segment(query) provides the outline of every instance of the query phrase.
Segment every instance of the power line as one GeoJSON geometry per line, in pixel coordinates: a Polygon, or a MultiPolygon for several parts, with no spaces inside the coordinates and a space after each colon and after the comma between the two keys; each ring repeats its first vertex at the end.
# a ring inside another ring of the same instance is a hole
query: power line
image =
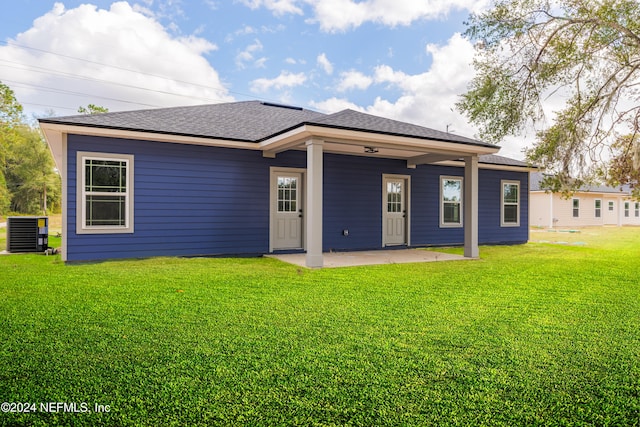
{"type": "MultiPolygon", "coordinates": [[[[137,74],[145,75],[170,81],[194,86],[215,91],[223,92],[223,89],[217,89],[210,86],[204,85],[198,83],[190,82],[156,74],[135,70],[127,68],[86,59],[63,54],[43,49],[27,46],[12,42],[0,41],[1,44],[5,44],[7,46],[12,46],[27,50],[31,50],[69,59],[121,70],[137,74]]],[[[267,101],[270,99],[256,97],[253,95],[230,90],[226,90],[227,93],[238,95],[244,97],[267,101]]]]}
{"type": "Polygon", "coordinates": [[[117,82],[107,80],[84,76],[76,74],[53,70],[42,67],[24,64],[18,62],[0,59],[0,62],[7,62],[5,63],[20,65],[20,67],[13,65],[0,65],[5,67],[39,73],[56,75],[64,77],[68,77],[101,83],[104,83],[114,85],[161,94],[187,98],[192,99],[197,99],[210,102],[220,102],[222,99],[207,98],[190,95],[186,95],[153,89],[117,82]]]}
{"type": "Polygon", "coordinates": [[[57,109],[62,109],[66,110],[75,111],[77,112],[77,109],[71,108],[70,107],[56,106],[45,104],[35,103],[25,102],[21,102],[21,105],[30,105],[35,106],[52,108],[57,109]]]}
{"type": "Polygon", "coordinates": [[[130,101],[114,98],[90,94],[82,92],[78,92],[44,86],[4,79],[3,81],[12,83],[18,87],[35,88],[41,91],[55,93],[65,94],[75,96],[90,97],[114,101],[124,103],[138,105],[148,107],[161,108],[161,106],[157,105],[130,101]]]}
{"type": "Polygon", "coordinates": [[[171,81],[200,87],[212,90],[223,91],[220,89],[216,89],[206,85],[180,80],[165,76],[131,69],[124,67],[108,64],[100,62],[58,53],[46,50],[4,41],[0,41],[0,42],[8,46],[13,46],[25,49],[37,51],[61,57],[75,60],[93,64],[116,69],[163,79],[171,81]]]}

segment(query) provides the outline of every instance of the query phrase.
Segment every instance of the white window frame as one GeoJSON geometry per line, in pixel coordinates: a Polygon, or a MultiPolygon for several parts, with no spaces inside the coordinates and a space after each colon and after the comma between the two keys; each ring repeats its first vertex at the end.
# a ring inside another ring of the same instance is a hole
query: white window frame
{"type": "Polygon", "coordinates": [[[608,201],[608,211],[613,212],[614,210],[615,205],[614,201],[608,201]]]}
{"type": "Polygon", "coordinates": [[[630,202],[626,201],[624,203],[624,216],[625,218],[629,218],[630,216],[630,202]]]}
{"type": "Polygon", "coordinates": [[[597,218],[601,218],[602,216],[602,199],[595,199],[594,202],[594,217],[597,218]],[[600,207],[597,206],[599,201],[600,205],[600,207]]]}
{"type": "Polygon", "coordinates": [[[580,218],[580,199],[578,198],[572,198],[572,205],[571,203],[572,211],[572,218],[580,218]],[[575,203],[577,200],[577,207],[576,209],[575,204],[575,203]],[[576,214],[575,216],[575,211],[577,209],[577,216],[576,214]]]}
{"type": "Polygon", "coordinates": [[[508,180],[501,180],[501,227],[520,227],[520,212],[521,188],[520,181],[508,180]],[[515,203],[505,203],[504,198],[505,194],[504,189],[506,184],[511,185],[516,185],[518,194],[518,201],[515,203]],[[517,207],[517,222],[504,222],[504,209],[506,204],[511,206],[516,205],[517,207]]]}
{"type": "Polygon", "coordinates": [[[463,227],[464,211],[464,178],[460,176],[440,176],[440,228],[458,228],[463,227]],[[459,213],[459,222],[444,222],[444,194],[443,185],[445,180],[449,180],[460,181],[460,190],[459,213]]]}
{"type": "Polygon", "coordinates": [[[134,156],[126,154],[103,153],[95,152],[81,152],[77,152],[76,173],[77,180],[76,185],[77,190],[76,197],[76,234],[103,234],[134,233],[134,156]],[[125,197],[125,226],[90,226],[86,225],[86,173],[85,160],[116,161],[124,161],[126,164],[126,192],[117,194],[125,197]]]}
{"type": "Polygon", "coordinates": [[[635,202],[634,209],[636,218],[640,217],[640,202],[635,202]]]}

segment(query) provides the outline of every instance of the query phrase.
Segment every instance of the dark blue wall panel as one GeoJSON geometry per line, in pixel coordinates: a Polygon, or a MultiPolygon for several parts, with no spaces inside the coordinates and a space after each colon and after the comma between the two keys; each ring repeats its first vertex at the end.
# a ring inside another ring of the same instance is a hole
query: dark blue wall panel
{"type": "MultiPolygon", "coordinates": [[[[271,166],[306,168],[306,154],[302,151],[281,152],[275,159],[263,158],[259,151],[220,148],[68,135],[68,154],[67,257],[69,261],[156,256],[231,254],[256,254],[269,252],[269,186],[271,166]],[[76,151],[133,154],[135,167],[134,234],[76,234],[76,151]]],[[[441,175],[463,175],[463,168],[427,165],[408,170],[404,161],[324,154],[324,250],[345,250],[382,248],[382,174],[411,175],[411,243],[415,246],[461,244],[464,236],[462,228],[439,228],[439,184],[441,175]],[[343,229],[349,229],[349,236],[342,236],[343,229]]],[[[528,173],[479,170],[479,239],[481,243],[522,243],[528,239],[528,173]],[[521,182],[521,227],[500,227],[500,179],[515,179],[521,182]]]]}
{"type": "Polygon", "coordinates": [[[284,153],[277,159],[264,159],[259,151],[217,148],[69,135],[68,140],[68,193],[67,260],[90,260],[114,258],[168,255],[254,254],[269,252],[269,164],[303,168],[306,162],[304,153],[284,153]],[[134,154],[134,234],[76,234],[76,151],[134,154]]]}

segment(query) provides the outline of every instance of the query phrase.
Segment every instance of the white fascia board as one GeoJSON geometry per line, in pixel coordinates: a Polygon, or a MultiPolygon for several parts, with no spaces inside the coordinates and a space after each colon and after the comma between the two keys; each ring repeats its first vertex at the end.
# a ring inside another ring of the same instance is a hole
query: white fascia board
{"type": "Polygon", "coordinates": [[[498,152],[500,147],[489,147],[458,142],[450,142],[424,139],[417,137],[401,136],[354,130],[349,130],[317,126],[306,126],[307,130],[315,136],[326,140],[339,142],[343,141],[348,144],[363,144],[375,146],[378,148],[404,148],[433,153],[443,152],[444,154],[453,152],[462,154],[494,154],[498,152]]]}
{"type": "Polygon", "coordinates": [[[255,143],[193,136],[186,136],[149,132],[124,130],[83,126],[46,123],[39,123],[45,134],[55,132],[67,134],[94,136],[161,142],[196,145],[210,146],[259,150],[259,145],[255,143]]]}
{"type": "MultiPolygon", "coordinates": [[[[538,168],[532,167],[527,167],[504,165],[488,164],[479,162],[479,169],[498,170],[506,171],[525,172],[534,172],[538,171],[538,168]]],[[[444,161],[436,164],[446,166],[464,167],[464,162],[460,161],[444,161]]]]}
{"type": "Polygon", "coordinates": [[[297,147],[304,147],[304,143],[314,136],[307,130],[307,126],[302,126],[288,131],[284,133],[270,138],[257,144],[258,148],[263,151],[265,157],[270,157],[278,153],[297,147]]]}
{"type": "Polygon", "coordinates": [[[59,131],[43,126],[41,126],[46,141],[53,156],[56,167],[59,171],[62,171],[64,163],[64,157],[65,155],[63,145],[63,139],[64,141],[63,133],[59,131]]]}
{"type": "Polygon", "coordinates": [[[303,145],[305,141],[312,137],[321,139],[327,142],[348,145],[360,145],[373,146],[377,148],[402,149],[418,152],[447,154],[456,153],[460,155],[479,154],[494,154],[499,151],[499,147],[487,147],[470,144],[440,141],[403,136],[390,135],[364,131],[340,129],[313,125],[305,125],[268,139],[259,144],[261,149],[266,152],[275,153],[303,145]]]}

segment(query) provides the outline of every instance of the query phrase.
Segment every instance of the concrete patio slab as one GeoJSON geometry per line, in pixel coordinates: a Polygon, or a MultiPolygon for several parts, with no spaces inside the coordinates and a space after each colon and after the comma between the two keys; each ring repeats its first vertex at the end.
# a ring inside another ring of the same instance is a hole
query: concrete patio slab
{"type": "MultiPolygon", "coordinates": [[[[336,252],[324,253],[324,268],[334,268],[356,266],[390,264],[431,262],[443,261],[466,260],[472,259],[459,255],[450,254],[418,249],[400,249],[396,250],[381,250],[349,252],[336,252]]],[[[297,254],[269,254],[265,256],[303,267],[306,267],[305,262],[305,253],[297,254]]]]}

